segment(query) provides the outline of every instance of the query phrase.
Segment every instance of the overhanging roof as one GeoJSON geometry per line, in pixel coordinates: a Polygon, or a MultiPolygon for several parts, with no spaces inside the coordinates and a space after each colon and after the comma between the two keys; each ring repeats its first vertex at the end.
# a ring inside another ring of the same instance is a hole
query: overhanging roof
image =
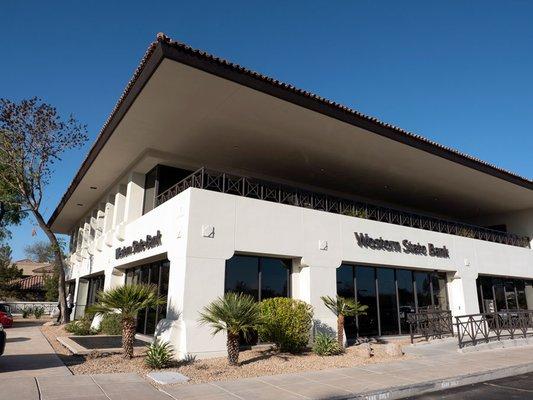
{"type": "Polygon", "coordinates": [[[55,230],[65,232],[104,192],[89,192],[88,187],[93,185],[105,190],[144,149],[149,148],[178,154],[192,166],[203,163],[192,155],[199,151],[208,156],[211,165],[258,172],[271,176],[285,176],[291,180],[346,192],[397,201],[421,208],[432,199],[440,199],[439,205],[424,207],[430,211],[440,210],[449,214],[453,209],[464,208],[457,216],[510,211],[530,207],[533,203],[533,181],[325,99],[173,41],[160,34],[157,41],[152,43],[72,182],[49,220],[55,230]],[[83,198],[84,208],[74,205],[83,198]],[[397,194],[387,193],[392,185],[397,194]],[[313,166],[326,173],[313,172],[313,166]]]}

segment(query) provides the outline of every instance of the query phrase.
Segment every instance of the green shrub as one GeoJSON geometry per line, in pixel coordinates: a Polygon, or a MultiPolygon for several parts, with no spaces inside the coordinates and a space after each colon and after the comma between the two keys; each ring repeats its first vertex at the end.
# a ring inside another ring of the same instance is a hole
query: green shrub
{"type": "Polygon", "coordinates": [[[34,315],[36,319],[40,319],[44,313],[44,308],[38,306],[33,308],[33,315],[34,315]]]}
{"type": "Polygon", "coordinates": [[[25,307],[22,311],[22,317],[25,319],[29,317],[33,312],[33,309],[30,307],[26,308],[25,307]]]}
{"type": "Polygon", "coordinates": [[[302,301],[289,298],[273,298],[264,300],[260,303],[261,321],[258,328],[259,338],[264,342],[271,342],[275,344],[280,351],[295,353],[299,352],[306,348],[309,342],[310,333],[312,325],[312,306],[302,301]]]}
{"type": "Polygon", "coordinates": [[[339,346],[337,338],[334,337],[325,333],[318,333],[315,337],[314,341],[313,350],[314,353],[321,356],[328,356],[341,354],[342,350],[339,346]]]}
{"type": "Polygon", "coordinates": [[[65,328],[66,331],[75,335],[83,336],[88,335],[92,335],[98,333],[93,329],[91,329],[92,318],[88,318],[84,316],[81,319],[73,321],[67,324],[65,328]]]}
{"type": "Polygon", "coordinates": [[[122,320],[120,314],[114,313],[110,313],[104,315],[100,324],[100,332],[106,335],[122,335],[122,320]]]}
{"type": "Polygon", "coordinates": [[[145,364],[149,367],[155,369],[160,369],[168,367],[172,364],[173,360],[173,350],[171,345],[167,342],[163,342],[156,339],[156,340],[147,347],[147,351],[145,359],[145,364]]]}

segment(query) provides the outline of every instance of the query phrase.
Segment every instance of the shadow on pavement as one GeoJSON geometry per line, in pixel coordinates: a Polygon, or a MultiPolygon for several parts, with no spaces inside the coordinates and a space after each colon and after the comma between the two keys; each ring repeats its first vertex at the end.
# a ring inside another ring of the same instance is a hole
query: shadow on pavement
{"type": "Polygon", "coordinates": [[[9,355],[4,355],[0,357],[0,373],[7,372],[27,370],[32,370],[53,368],[62,367],[64,366],[60,359],[56,355],[55,353],[46,353],[44,354],[31,354],[9,355]]]}
{"type": "Polygon", "coordinates": [[[30,339],[31,338],[23,337],[19,337],[9,338],[9,336],[6,340],[6,343],[20,342],[29,341],[30,339]]]}

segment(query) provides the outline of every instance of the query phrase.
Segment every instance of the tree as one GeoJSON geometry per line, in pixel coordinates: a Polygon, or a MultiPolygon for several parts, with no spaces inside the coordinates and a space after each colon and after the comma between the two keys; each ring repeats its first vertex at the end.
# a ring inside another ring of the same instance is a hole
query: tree
{"type": "Polygon", "coordinates": [[[16,265],[12,263],[11,258],[11,249],[8,245],[0,246],[0,299],[4,300],[10,297],[19,297],[19,292],[13,284],[14,280],[22,278],[22,270],[16,267],[16,265]]]}
{"type": "MultiPolygon", "coordinates": [[[[24,251],[27,257],[32,260],[39,263],[50,263],[53,267],[53,271],[51,275],[44,275],[45,301],[57,301],[59,297],[58,285],[59,277],[59,269],[55,262],[55,257],[54,250],[50,244],[45,241],[38,241],[25,247],[24,251]]],[[[63,240],[57,239],[62,250],[65,245],[63,240]]]]}
{"type": "Polygon", "coordinates": [[[344,324],[346,316],[366,315],[366,311],[369,306],[363,305],[353,299],[337,296],[335,299],[329,296],[322,296],[321,298],[327,308],[331,310],[337,317],[337,337],[339,348],[344,349],[344,324]]]}
{"type": "Polygon", "coordinates": [[[0,242],[10,237],[10,232],[7,227],[10,225],[17,225],[25,217],[25,213],[21,211],[21,199],[17,192],[0,180],[0,242]]]}
{"type": "MultiPolygon", "coordinates": [[[[59,272],[58,289],[60,306],[62,310],[67,310],[65,287],[65,265],[60,243],[42,213],[41,207],[44,190],[49,182],[56,162],[60,161],[64,152],[81,147],[87,139],[86,127],[79,124],[72,115],[67,118],[62,118],[54,107],[37,98],[23,99],[18,103],[5,99],[0,99],[0,185],[11,191],[14,197],[5,204],[14,207],[20,207],[20,211],[31,213],[47,237],[54,252],[54,259],[59,272]]],[[[62,323],[69,322],[69,313],[62,312],[62,323]]]]}
{"type": "MultiPolygon", "coordinates": [[[[24,247],[24,251],[26,256],[33,261],[40,263],[48,263],[53,264],[55,257],[54,249],[50,244],[45,241],[38,241],[28,245],[24,247]]],[[[64,248],[63,242],[58,239],[58,241],[62,249],[64,248]]]]}
{"type": "Polygon", "coordinates": [[[260,312],[259,305],[252,296],[246,294],[229,292],[222,297],[218,298],[205,307],[200,315],[199,322],[211,326],[214,335],[220,332],[226,332],[227,336],[227,345],[228,363],[231,365],[237,365],[239,356],[239,338],[241,334],[246,338],[252,332],[256,329],[260,318],[260,312]]]}
{"type": "Polygon", "coordinates": [[[166,298],[157,296],[157,289],[154,285],[135,284],[133,285],[125,285],[114,288],[107,291],[102,291],[97,294],[97,303],[90,307],[88,313],[109,314],[118,312],[121,316],[122,328],[122,341],[125,358],[133,358],[133,349],[136,327],[136,319],[139,311],[149,308],[153,308],[166,303],[166,298]]]}

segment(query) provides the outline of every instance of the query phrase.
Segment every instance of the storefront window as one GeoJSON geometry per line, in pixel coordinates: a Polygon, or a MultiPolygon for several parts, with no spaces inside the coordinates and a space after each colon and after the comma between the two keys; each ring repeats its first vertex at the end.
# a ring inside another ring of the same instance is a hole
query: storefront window
{"type": "Polygon", "coordinates": [[[424,309],[430,308],[432,306],[431,287],[431,283],[430,274],[426,272],[421,272],[417,271],[413,273],[416,287],[417,299],[417,305],[419,310],[424,309]]]}
{"type": "Polygon", "coordinates": [[[416,312],[416,305],[412,270],[397,269],[396,273],[398,289],[399,306],[400,316],[400,326],[403,333],[409,332],[409,325],[407,321],[407,315],[416,312]]]}
{"type": "Polygon", "coordinates": [[[357,301],[362,304],[368,306],[368,308],[365,315],[358,316],[358,332],[359,336],[374,336],[379,334],[378,323],[376,285],[375,268],[371,267],[356,267],[356,291],[357,301]]]}
{"type": "Polygon", "coordinates": [[[521,309],[525,310],[529,309],[533,309],[533,289],[531,285],[531,281],[520,279],[512,279],[503,277],[489,276],[478,276],[477,283],[478,295],[480,312],[496,312],[500,311],[521,309]]]}
{"type": "MultiPolygon", "coordinates": [[[[339,296],[347,298],[355,299],[355,290],[354,267],[347,265],[343,265],[337,269],[336,273],[337,279],[337,291],[339,296]]],[[[351,317],[347,316],[345,319],[345,325],[346,337],[350,339],[356,338],[357,334],[357,322],[355,317],[351,317]]]]}
{"type": "MultiPolygon", "coordinates": [[[[164,260],[131,268],[126,271],[126,285],[137,284],[153,284],[157,289],[158,296],[166,297],[168,293],[169,265],[169,260],[164,260]]],[[[137,332],[140,333],[150,335],[154,333],[158,322],[162,319],[166,317],[166,305],[145,309],[138,313],[137,322],[137,332]]]]}
{"type": "Polygon", "coordinates": [[[264,257],[245,256],[238,255],[233,257],[226,262],[225,281],[225,292],[232,292],[245,293],[250,295],[259,301],[269,298],[276,297],[289,297],[289,289],[291,265],[291,260],[264,257]]]}
{"type": "Polygon", "coordinates": [[[100,274],[102,275],[95,276],[88,278],[88,293],[87,297],[86,308],[96,303],[97,299],[97,295],[100,291],[104,290],[105,274],[100,274]]]}
{"type": "Polygon", "coordinates": [[[419,310],[431,308],[448,309],[448,301],[446,291],[446,277],[445,273],[416,271],[383,267],[355,266],[344,264],[337,269],[337,295],[344,297],[353,297],[360,303],[368,306],[366,315],[359,316],[355,319],[346,318],[346,335],[348,339],[354,339],[357,335],[362,336],[388,335],[405,334],[409,332],[408,315],[417,312],[417,305],[419,310]]]}
{"type": "Polygon", "coordinates": [[[381,335],[394,335],[399,333],[398,318],[398,305],[396,293],[395,274],[394,270],[389,268],[377,268],[377,275],[379,299],[379,311],[381,335]]]}
{"type": "Polygon", "coordinates": [[[433,303],[435,307],[441,310],[448,310],[448,302],[446,286],[446,276],[442,274],[432,274],[432,285],[431,289],[433,294],[433,303]]]}
{"type": "Polygon", "coordinates": [[[225,292],[233,292],[249,294],[257,300],[259,299],[259,260],[257,257],[239,256],[235,256],[226,262],[225,277],[225,292]]]}

